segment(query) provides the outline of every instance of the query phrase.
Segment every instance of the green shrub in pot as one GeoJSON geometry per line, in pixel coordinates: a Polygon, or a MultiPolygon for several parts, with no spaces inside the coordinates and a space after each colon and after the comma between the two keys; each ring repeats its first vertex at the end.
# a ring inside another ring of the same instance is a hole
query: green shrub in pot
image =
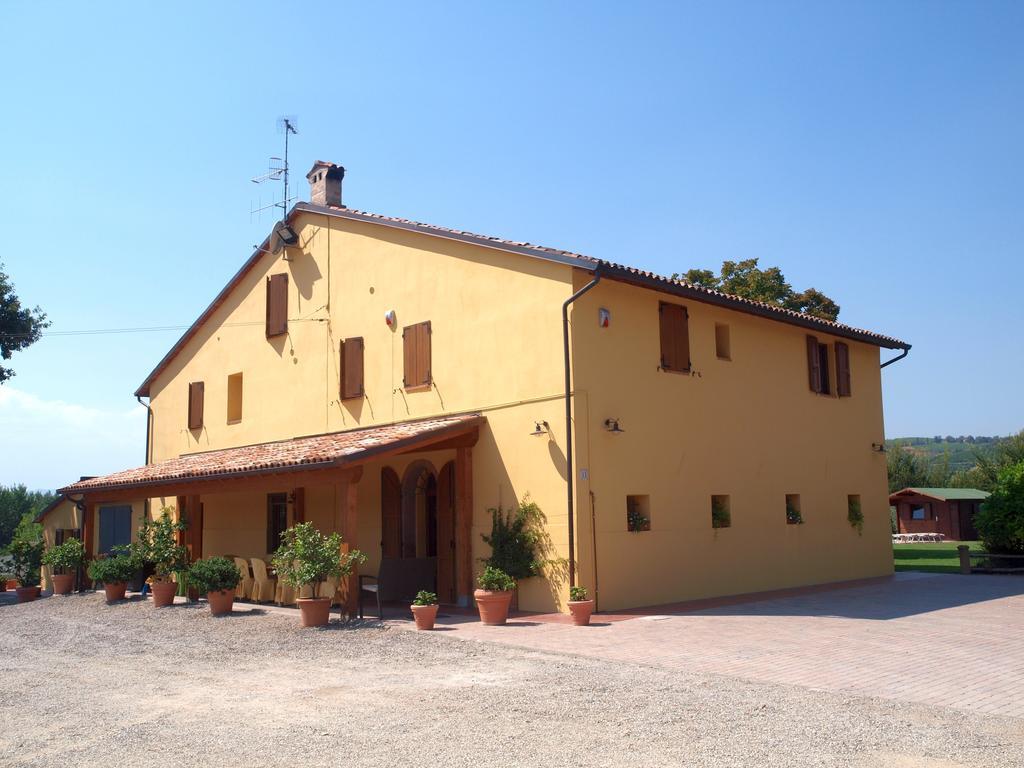
{"type": "Polygon", "coordinates": [[[85,558],[85,548],[82,542],[75,538],[70,538],[60,544],[46,550],[42,557],[42,563],[51,567],[55,573],[65,573],[77,570],[85,558]]]}
{"type": "Polygon", "coordinates": [[[196,562],[192,565],[188,576],[189,582],[199,593],[204,594],[236,589],[242,578],[240,570],[233,561],[223,557],[211,557],[196,562]]]}

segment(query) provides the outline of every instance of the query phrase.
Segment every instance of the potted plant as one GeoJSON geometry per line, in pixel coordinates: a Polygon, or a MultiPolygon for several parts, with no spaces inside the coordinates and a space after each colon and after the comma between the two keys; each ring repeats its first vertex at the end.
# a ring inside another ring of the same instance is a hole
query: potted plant
{"type": "MultiPolygon", "coordinates": [[[[342,537],[337,532],[326,536],[314,527],[312,523],[306,522],[293,526],[282,533],[280,547],[274,555],[272,561],[280,579],[301,594],[302,587],[309,587],[314,595],[316,585],[329,578],[341,579],[350,576],[355,565],[365,562],[366,556],[359,550],[352,550],[346,553],[341,553],[342,537]]],[[[315,598],[298,598],[297,603],[301,613],[301,623],[303,627],[324,626],[328,623],[331,599],[327,597],[315,598]]]]}
{"type": "Polygon", "coordinates": [[[224,557],[212,557],[195,562],[189,571],[188,578],[189,584],[200,592],[206,594],[212,616],[216,616],[231,613],[235,596],[235,590],[242,578],[241,572],[234,562],[224,557]]]}
{"type": "Polygon", "coordinates": [[[97,558],[90,562],[87,571],[90,580],[103,582],[106,601],[110,603],[124,598],[128,582],[135,574],[139,567],[139,561],[133,556],[124,552],[122,548],[116,548],[115,553],[109,556],[97,558]]]}
{"type": "Polygon", "coordinates": [[[188,568],[188,549],[184,546],[177,544],[177,533],[186,529],[186,523],[173,520],[169,509],[164,507],[157,519],[144,519],[140,527],[137,540],[132,546],[136,560],[153,565],[153,574],[151,584],[154,607],[162,607],[172,605],[179,587],[172,577],[175,573],[184,574],[188,568]]]}
{"type": "Polygon", "coordinates": [[[502,625],[506,623],[515,584],[515,580],[505,572],[493,566],[487,565],[477,580],[479,588],[474,592],[474,596],[482,622],[487,625],[502,625]]]}
{"type": "Polygon", "coordinates": [[[42,558],[43,564],[50,566],[53,570],[53,594],[67,595],[71,592],[75,578],[75,573],[85,558],[85,549],[83,543],[75,538],[70,538],[60,544],[46,550],[42,558]]]}
{"type": "Polygon", "coordinates": [[[416,626],[418,630],[429,630],[433,629],[438,611],[438,599],[436,594],[429,591],[421,590],[416,595],[411,606],[411,608],[416,626]]]}
{"type": "Polygon", "coordinates": [[[573,622],[576,626],[584,626],[589,625],[590,619],[594,609],[595,603],[594,599],[588,599],[588,592],[586,588],[581,586],[572,586],[569,590],[569,600],[568,605],[573,622]]]}
{"type": "Polygon", "coordinates": [[[20,586],[16,588],[18,602],[27,602],[35,600],[40,595],[40,573],[45,545],[42,533],[42,526],[30,520],[26,520],[19,524],[7,550],[13,561],[13,568],[20,586]]]}

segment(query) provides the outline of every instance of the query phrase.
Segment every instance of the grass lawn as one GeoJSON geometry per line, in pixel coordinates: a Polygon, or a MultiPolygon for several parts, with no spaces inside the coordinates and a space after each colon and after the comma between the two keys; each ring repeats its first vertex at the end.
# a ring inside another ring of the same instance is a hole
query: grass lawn
{"type": "Polygon", "coordinates": [[[959,573],[959,557],[956,546],[963,544],[969,545],[972,551],[983,551],[983,544],[979,541],[957,542],[893,544],[895,571],[906,571],[911,570],[944,573],[959,573]]]}

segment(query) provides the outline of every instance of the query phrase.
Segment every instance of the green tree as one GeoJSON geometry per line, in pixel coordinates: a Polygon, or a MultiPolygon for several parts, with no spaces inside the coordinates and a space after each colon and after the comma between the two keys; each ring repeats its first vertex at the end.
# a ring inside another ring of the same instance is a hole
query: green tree
{"type": "Polygon", "coordinates": [[[1000,474],[1004,469],[1024,462],[1024,429],[1022,431],[998,442],[992,451],[984,452],[975,449],[974,454],[976,466],[967,473],[969,480],[973,483],[972,487],[990,491],[994,489],[998,483],[1000,474]]]}
{"type": "MultiPolygon", "coordinates": [[[[23,307],[8,276],[3,270],[3,264],[0,262],[0,359],[9,361],[14,353],[27,347],[40,339],[43,329],[51,325],[44,314],[38,306],[33,309],[23,307]]],[[[15,374],[13,369],[0,365],[0,385],[15,374]]]]}
{"type": "Polygon", "coordinates": [[[1024,552],[1024,461],[1003,468],[998,474],[997,481],[990,496],[982,505],[974,520],[975,525],[988,551],[1003,553],[1017,553],[1024,552]]]}
{"type": "Polygon", "coordinates": [[[24,518],[32,519],[55,498],[57,494],[47,491],[30,491],[23,485],[14,485],[10,486],[0,486],[0,550],[5,549],[11,542],[15,530],[24,518]]]}
{"type": "Polygon", "coordinates": [[[692,269],[682,274],[675,273],[673,279],[681,279],[701,287],[717,290],[807,314],[815,317],[836,321],[840,311],[839,305],[828,296],[814,288],[809,288],[801,292],[794,291],[779,267],[759,268],[757,258],[736,261],[724,261],[718,276],[712,270],[692,269]]]}

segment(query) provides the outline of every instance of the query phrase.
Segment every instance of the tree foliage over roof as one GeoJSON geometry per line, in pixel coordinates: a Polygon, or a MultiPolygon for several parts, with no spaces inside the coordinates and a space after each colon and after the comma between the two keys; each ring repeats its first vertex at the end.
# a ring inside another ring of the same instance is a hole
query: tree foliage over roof
{"type": "Polygon", "coordinates": [[[719,275],[707,269],[691,269],[682,274],[676,273],[671,277],[684,280],[698,286],[723,292],[800,312],[823,319],[837,321],[841,307],[828,296],[814,288],[809,288],[797,293],[790,285],[779,267],[759,268],[757,257],[736,262],[724,260],[719,275]]]}
{"type": "MultiPolygon", "coordinates": [[[[0,359],[9,360],[14,352],[22,350],[37,341],[41,336],[43,329],[49,326],[46,315],[38,306],[32,309],[23,307],[8,276],[3,270],[3,264],[0,262],[0,359]]],[[[0,384],[14,375],[13,369],[0,365],[0,384]]]]}

